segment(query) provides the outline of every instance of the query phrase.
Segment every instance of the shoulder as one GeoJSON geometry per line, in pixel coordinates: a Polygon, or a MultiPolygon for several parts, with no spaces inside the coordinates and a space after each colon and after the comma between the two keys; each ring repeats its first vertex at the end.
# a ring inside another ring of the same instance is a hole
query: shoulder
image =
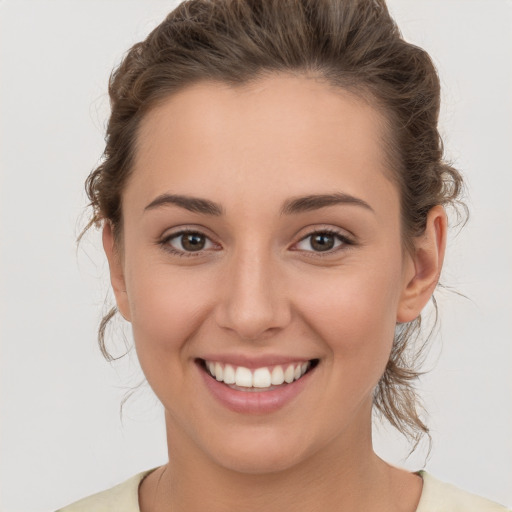
{"type": "Polygon", "coordinates": [[[506,507],[481,497],[462,490],[453,485],[438,480],[424,471],[420,471],[419,473],[423,480],[423,489],[418,507],[416,512],[510,512],[506,507]]]}
{"type": "Polygon", "coordinates": [[[142,481],[153,469],[140,473],[121,483],[111,488],[82,499],[56,511],[57,512],[111,512],[114,510],[121,510],[124,512],[140,512],[138,494],[139,485],[142,481]]]}

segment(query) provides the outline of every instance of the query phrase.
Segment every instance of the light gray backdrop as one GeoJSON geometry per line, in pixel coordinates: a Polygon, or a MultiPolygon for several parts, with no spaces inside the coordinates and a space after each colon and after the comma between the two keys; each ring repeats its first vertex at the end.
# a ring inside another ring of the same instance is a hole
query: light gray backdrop
{"type": "MultiPolygon", "coordinates": [[[[126,391],[142,380],[134,357],[111,366],[103,360],[96,346],[96,330],[108,285],[98,235],[87,236],[77,254],[74,243],[84,205],[83,181],[100,157],[108,103],[106,88],[108,73],[129,46],[145,36],[175,4],[165,0],[51,0],[5,0],[0,3],[0,124],[1,128],[0,223],[0,330],[1,338],[0,511],[5,512],[45,512],[112,485],[140,471],[164,463],[166,454],[162,411],[147,386],[143,386],[126,405],[122,423],[119,417],[119,404],[126,391]]],[[[438,66],[443,86],[442,126],[448,155],[465,173],[470,194],[471,221],[458,237],[452,237],[443,282],[469,297],[465,300],[449,292],[440,293],[441,329],[435,340],[429,364],[436,368],[419,384],[429,409],[434,445],[425,467],[438,477],[510,505],[512,501],[512,266],[512,101],[512,3],[504,0],[391,0],[390,6],[407,38],[428,49],[438,66]]],[[[418,470],[425,462],[425,446],[404,462],[408,447],[398,436],[384,429],[377,429],[376,450],[394,463],[418,470]]]]}

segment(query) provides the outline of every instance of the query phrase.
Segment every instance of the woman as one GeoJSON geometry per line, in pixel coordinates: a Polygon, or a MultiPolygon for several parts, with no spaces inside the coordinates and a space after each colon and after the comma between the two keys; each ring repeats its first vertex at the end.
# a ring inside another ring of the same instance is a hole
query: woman
{"type": "MultiPolygon", "coordinates": [[[[407,350],[419,325],[419,317],[438,283],[446,245],[447,219],[444,207],[457,201],[462,182],[459,172],[444,162],[438,131],[439,81],[428,54],[402,40],[382,1],[305,0],[265,1],[196,0],[182,4],[141,43],[134,46],[113,75],[109,89],[112,105],[104,161],[90,176],[86,186],[95,213],[90,223],[100,225],[118,311],[132,326],[136,350],[146,378],[165,408],[169,463],[61,510],[187,511],[274,510],[396,510],[426,512],[437,510],[506,510],[502,507],[444,484],[424,472],[412,473],[384,463],[372,449],[371,420],[374,408],[415,442],[429,430],[421,418],[413,384],[418,374],[407,350]]],[[[104,320],[99,332],[102,350],[108,355],[102,334],[115,309],[104,320]]]]}

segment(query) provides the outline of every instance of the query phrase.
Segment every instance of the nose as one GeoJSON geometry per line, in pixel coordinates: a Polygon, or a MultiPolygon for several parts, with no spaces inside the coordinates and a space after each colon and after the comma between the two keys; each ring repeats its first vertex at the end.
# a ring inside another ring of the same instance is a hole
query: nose
{"type": "Polygon", "coordinates": [[[241,339],[249,341],[264,340],[289,324],[291,317],[290,305],[284,292],[283,280],[279,273],[276,262],[272,262],[270,255],[248,250],[242,254],[234,255],[229,264],[220,292],[222,296],[216,311],[216,321],[220,327],[233,331],[241,339]]]}

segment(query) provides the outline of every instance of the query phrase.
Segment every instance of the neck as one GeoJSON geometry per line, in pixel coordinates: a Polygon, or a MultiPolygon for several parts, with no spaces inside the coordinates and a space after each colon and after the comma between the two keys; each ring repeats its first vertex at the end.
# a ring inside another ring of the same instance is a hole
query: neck
{"type": "Polygon", "coordinates": [[[357,428],[352,432],[345,432],[313,455],[299,464],[277,472],[257,473],[245,473],[226,468],[205,455],[178,428],[173,428],[167,417],[169,456],[169,463],[150,478],[140,494],[141,512],[184,512],[200,510],[211,512],[231,512],[235,510],[277,512],[292,510],[296,512],[364,511],[377,510],[383,512],[387,510],[413,512],[421,494],[421,480],[415,476],[387,465],[373,453],[371,438],[371,425],[366,429],[357,428]]]}

